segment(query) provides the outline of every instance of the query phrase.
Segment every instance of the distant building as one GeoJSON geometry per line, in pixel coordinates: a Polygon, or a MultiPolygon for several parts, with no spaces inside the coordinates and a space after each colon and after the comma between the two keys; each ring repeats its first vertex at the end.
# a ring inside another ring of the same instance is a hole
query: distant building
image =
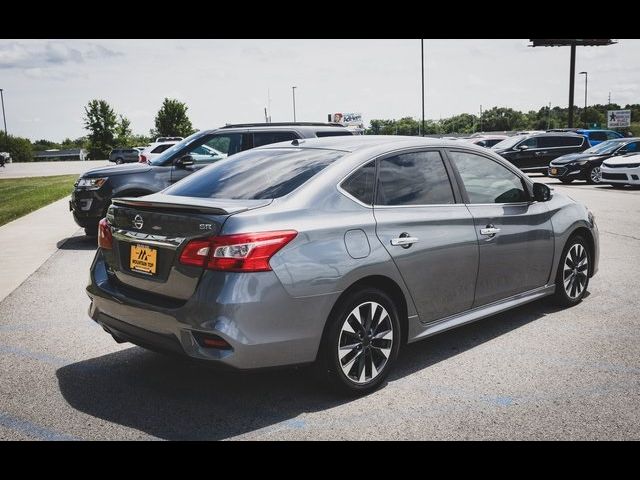
{"type": "Polygon", "coordinates": [[[53,150],[39,151],[34,153],[34,161],[56,161],[75,160],[79,160],[83,161],[88,160],[88,151],[84,149],[79,149],[57,150],[53,150]]]}

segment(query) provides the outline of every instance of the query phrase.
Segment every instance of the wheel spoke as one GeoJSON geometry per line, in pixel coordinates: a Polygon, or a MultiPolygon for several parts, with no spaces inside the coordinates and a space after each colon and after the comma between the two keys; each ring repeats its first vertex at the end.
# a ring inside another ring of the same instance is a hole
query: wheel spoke
{"type": "Polygon", "coordinates": [[[374,346],[371,347],[377,350],[376,351],[380,352],[386,358],[384,359],[388,359],[389,355],[391,351],[391,348],[381,348],[374,346]]]}
{"type": "Polygon", "coordinates": [[[392,336],[392,331],[393,330],[389,329],[378,333],[372,337],[372,342],[373,340],[384,339],[390,339],[392,336]]]}
{"type": "Polygon", "coordinates": [[[369,327],[369,329],[373,332],[375,332],[378,327],[378,326],[383,315],[383,314],[387,314],[382,306],[376,304],[374,308],[375,310],[373,314],[371,323],[369,327]]]}

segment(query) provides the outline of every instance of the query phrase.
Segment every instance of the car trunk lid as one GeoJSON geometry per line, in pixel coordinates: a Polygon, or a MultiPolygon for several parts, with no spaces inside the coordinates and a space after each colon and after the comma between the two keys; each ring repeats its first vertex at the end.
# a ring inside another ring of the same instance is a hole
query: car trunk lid
{"type": "Polygon", "coordinates": [[[138,294],[143,295],[147,292],[185,301],[194,293],[203,270],[199,267],[181,264],[179,260],[183,248],[190,240],[218,235],[227,218],[232,215],[268,205],[272,200],[219,200],[154,194],[138,198],[116,198],[109,209],[107,218],[112,227],[113,247],[106,257],[110,272],[121,285],[139,290],[138,294]]]}

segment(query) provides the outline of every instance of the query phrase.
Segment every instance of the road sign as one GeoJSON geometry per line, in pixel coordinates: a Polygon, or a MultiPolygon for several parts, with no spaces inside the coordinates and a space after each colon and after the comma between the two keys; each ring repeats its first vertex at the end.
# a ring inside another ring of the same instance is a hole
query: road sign
{"type": "Polygon", "coordinates": [[[608,128],[625,127],[629,127],[631,122],[631,110],[616,110],[614,111],[607,111],[607,124],[608,128]]]}

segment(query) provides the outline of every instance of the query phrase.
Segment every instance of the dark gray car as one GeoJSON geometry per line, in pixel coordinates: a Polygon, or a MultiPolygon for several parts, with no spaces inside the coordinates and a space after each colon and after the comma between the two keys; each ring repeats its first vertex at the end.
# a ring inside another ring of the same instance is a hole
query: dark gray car
{"type": "Polygon", "coordinates": [[[599,262],[598,229],[587,207],[532,180],[493,152],[461,142],[410,137],[356,136],[298,140],[254,149],[211,165],[159,193],[139,198],[116,198],[100,225],[99,242],[87,291],[91,299],[90,315],[118,340],[176,352],[207,362],[242,369],[312,363],[337,385],[351,392],[367,392],[383,382],[401,346],[552,294],[559,303],[568,307],[581,301],[599,262]]]}
{"type": "Polygon", "coordinates": [[[139,158],[140,150],[133,148],[120,148],[111,150],[108,160],[117,164],[118,165],[125,163],[129,163],[138,162],[139,158]]]}

